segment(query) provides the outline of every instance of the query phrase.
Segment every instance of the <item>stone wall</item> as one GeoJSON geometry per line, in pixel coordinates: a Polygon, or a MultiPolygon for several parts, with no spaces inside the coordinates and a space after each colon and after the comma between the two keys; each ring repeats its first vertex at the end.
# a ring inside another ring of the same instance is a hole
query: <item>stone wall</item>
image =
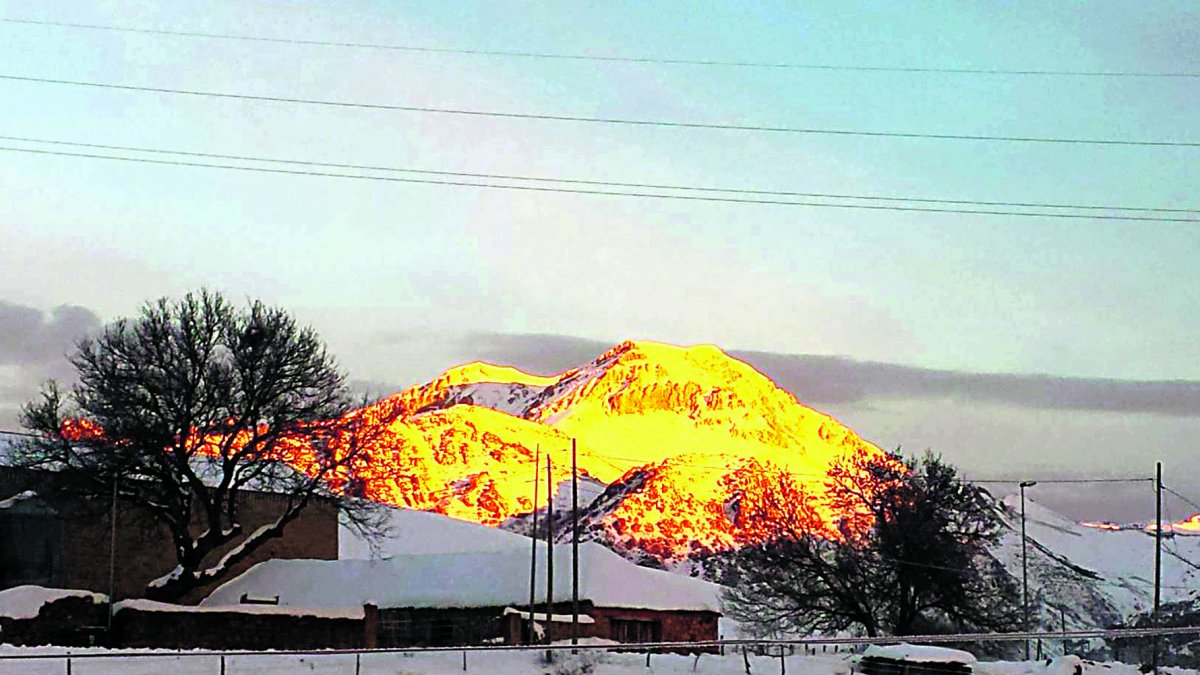
{"type": "Polygon", "coordinates": [[[250,609],[246,611],[199,611],[195,608],[181,606],[175,612],[161,607],[148,611],[132,607],[118,607],[114,619],[114,643],[123,648],[145,648],[239,650],[294,649],[360,649],[369,647],[364,617],[301,615],[281,613],[258,613],[250,609]]]}

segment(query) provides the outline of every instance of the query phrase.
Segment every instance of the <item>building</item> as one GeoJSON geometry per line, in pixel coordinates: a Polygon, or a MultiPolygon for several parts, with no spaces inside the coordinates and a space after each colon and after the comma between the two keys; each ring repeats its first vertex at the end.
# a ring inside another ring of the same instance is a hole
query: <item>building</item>
{"type": "MultiPolygon", "coordinates": [[[[113,570],[115,600],[144,597],[147,583],[176,567],[176,558],[168,531],[136,507],[123,503],[118,505],[114,547],[111,503],[79,499],[64,488],[71,479],[68,474],[0,466],[0,589],[29,585],[109,593],[110,566],[113,570]]],[[[284,535],[266,543],[233,569],[235,575],[265,560],[276,558],[336,559],[338,555],[338,518],[335,504],[317,499],[286,527],[284,535]]],[[[250,532],[274,520],[283,510],[285,497],[267,492],[245,491],[240,495],[240,512],[244,531],[250,532]]],[[[189,594],[183,601],[196,602],[213,589],[211,585],[189,594]]],[[[233,542],[211,555],[214,561],[238,542],[233,542]]]]}
{"type": "MultiPolygon", "coordinates": [[[[374,645],[383,647],[529,643],[530,552],[515,550],[395,556],[381,560],[268,560],[222,585],[200,603],[203,608],[231,607],[248,602],[267,602],[298,610],[350,610],[367,607],[367,624],[374,622],[374,645]]],[[[593,637],[628,643],[649,642],[699,642],[719,639],[720,586],[701,580],[637,566],[597,543],[580,544],[579,637],[593,637]]],[[[535,576],[533,629],[537,638],[549,627],[555,640],[570,637],[572,622],[571,546],[555,546],[554,603],[548,627],[545,617],[547,585],[544,547],[535,576]]]]}

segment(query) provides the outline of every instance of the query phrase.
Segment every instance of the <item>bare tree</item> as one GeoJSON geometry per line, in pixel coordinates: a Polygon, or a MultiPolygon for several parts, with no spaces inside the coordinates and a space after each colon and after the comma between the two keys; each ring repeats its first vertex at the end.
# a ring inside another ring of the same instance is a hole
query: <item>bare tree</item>
{"type": "Polygon", "coordinates": [[[82,339],[71,357],[80,381],[68,393],[50,381],[38,399],[23,407],[22,423],[43,438],[28,444],[16,458],[21,466],[71,472],[70,488],[85,496],[108,496],[115,487],[121,500],[143,509],[170,532],[178,566],[150,584],[150,597],[177,599],[196,588],[217,581],[266,542],[277,537],[316,499],[332,499],[349,522],[368,534],[382,531],[377,509],[355,496],[355,467],[364,460],[362,452],[388,421],[378,409],[370,416],[353,410],[343,376],[313,329],[299,326],[287,312],[256,301],[239,310],[218,293],[200,290],[173,302],[165,298],[146,305],[137,318],[114,321],[99,336],[82,339]],[[244,533],[239,514],[240,494],[250,489],[273,492],[285,498],[277,519],[254,531],[244,533]]]}
{"type": "MultiPolygon", "coordinates": [[[[1019,626],[1016,583],[987,552],[1004,527],[994,504],[981,489],[961,480],[952,466],[927,453],[916,462],[895,455],[860,455],[838,464],[830,471],[825,505],[841,516],[831,532],[805,525],[817,499],[813,496],[782,498],[778,508],[798,512],[772,521],[776,535],[767,543],[744,549],[736,556],[738,583],[727,595],[727,608],[732,617],[763,632],[830,633],[856,628],[869,636],[910,634],[954,630],[1004,630],[1019,626]]],[[[792,493],[796,486],[784,486],[780,495],[792,493]]]]}

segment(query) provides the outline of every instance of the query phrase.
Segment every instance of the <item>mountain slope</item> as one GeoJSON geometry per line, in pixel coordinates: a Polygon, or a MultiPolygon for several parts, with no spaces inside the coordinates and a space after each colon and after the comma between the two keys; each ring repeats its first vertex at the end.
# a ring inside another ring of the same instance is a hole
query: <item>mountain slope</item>
{"type": "Polygon", "coordinates": [[[824,491],[823,476],[833,462],[851,454],[881,452],[833,418],[806,407],[764,375],[712,346],[680,347],[650,342],[623,342],[580,367],[550,377],[478,362],[452,368],[428,383],[405,390],[370,407],[367,414],[396,414],[383,437],[368,449],[368,459],[358,477],[364,496],[390,504],[432,511],[490,525],[507,522],[516,529],[524,528],[522,517],[545,505],[544,465],[538,496],[533,496],[533,459],[539,450],[550,457],[554,494],[569,480],[570,443],[576,440],[581,477],[594,484],[612,485],[603,504],[589,509],[588,534],[628,552],[639,550],[661,563],[674,563],[762,538],[739,523],[730,506],[747,501],[748,485],[761,494],[789,473],[817,496],[824,491]]]}
{"type": "MultiPolygon", "coordinates": [[[[1069,520],[1027,498],[1025,505],[1030,598],[1035,623],[1052,630],[1059,630],[1064,619],[1068,628],[1103,627],[1125,622],[1152,607],[1155,545],[1153,534],[1140,529],[1110,530],[1086,526],[1069,520]]],[[[1179,602],[1195,597],[1200,585],[1200,536],[1177,536],[1164,537],[1164,553],[1162,561],[1162,602],[1179,602]]],[[[1019,500],[1014,494],[1002,500],[1007,531],[992,553],[1019,582],[1022,562],[1019,500]]]]}

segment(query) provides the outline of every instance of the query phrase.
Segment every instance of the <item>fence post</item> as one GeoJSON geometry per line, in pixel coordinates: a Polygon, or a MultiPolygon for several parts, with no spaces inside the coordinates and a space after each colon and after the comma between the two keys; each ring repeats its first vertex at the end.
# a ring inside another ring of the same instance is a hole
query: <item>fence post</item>
{"type": "Polygon", "coordinates": [[[361,671],[361,654],[356,652],[355,657],[355,675],[360,675],[361,671]]]}
{"type": "Polygon", "coordinates": [[[651,661],[651,653],[648,648],[646,655],[646,662],[645,666],[646,668],[650,668],[651,664],[650,659],[651,661]]]}
{"type": "Polygon", "coordinates": [[[748,646],[743,643],[742,650],[746,675],[751,675],[751,669],[749,660],[748,655],[748,646]]]}
{"type": "Polygon", "coordinates": [[[462,650],[462,669],[465,673],[468,669],[467,658],[467,654],[466,650],[462,650]]]}
{"type": "Polygon", "coordinates": [[[226,665],[225,656],[221,654],[220,661],[220,675],[226,675],[226,665]]]}
{"type": "Polygon", "coordinates": [[[784,656],[784,649],[781,644],[779,651],[780,671],[781,675],[786,675],[786,662],[784,656]]]}
{"type": "Polygon", "coordinates": [[[66,660],[66,669],[67,675],[72,675],[72,659],[68,656],[66,660]]]}

